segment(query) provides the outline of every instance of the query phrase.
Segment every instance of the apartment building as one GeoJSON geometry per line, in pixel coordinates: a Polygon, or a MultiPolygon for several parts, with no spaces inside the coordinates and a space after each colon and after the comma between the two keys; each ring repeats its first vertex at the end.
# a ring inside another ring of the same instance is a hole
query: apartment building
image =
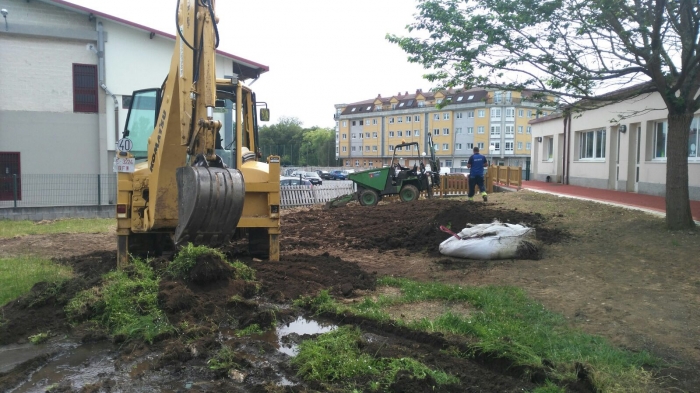
{"type": "Polygon", "coordinates": [[[382,97],[380,93],[376,98],[353,103],[335,105],[336,157],[343,166],[359,170],[389,165],[397,146],[404,142],[418,142],[420,148],[416,151],[396,151],[402,165],[412,165],[424,153],[428,154],[428,135],[432,135],[437,154],[443,166],[455,171],[464,170],[475,145],[496,164],[525,167],[531,156],[532,138],[530,120],[550,114],[553,110],[541,106],[539,101],[534,100],[529,92],[514,92],[480,88],[465,90],[455,90],[431,92],[418,89],[412,94],[400,92],[390,97],[382,97]]]}

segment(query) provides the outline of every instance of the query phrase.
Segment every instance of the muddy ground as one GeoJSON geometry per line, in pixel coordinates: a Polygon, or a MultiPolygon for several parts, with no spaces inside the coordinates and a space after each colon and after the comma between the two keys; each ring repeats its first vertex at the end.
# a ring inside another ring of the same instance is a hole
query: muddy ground
{"type": "MultiPolygon", "coordinates": [[[[113,366],[80,384],[71,378],[37,380],[38,371],[73,348],[54,344],[51,352],[33,357],[11,371],[0,372],[0,392],[18,386],[17,391],[40,391],[52,382],[56,391],[148,391],[154,387],[166,391],[322,391],[323,387],[298,380],[284,349],[305,335],[240,337],[234,333],[253,324],[268,325],[276,321],[281,329],[311,316],[291,305],[291,300],[327,289],[336,297],[349,299],[373,290],[376,277],[387,275],[470,285],[518,285],[551,310],[562,313],[574,327],[606,337],[619,346],[635,350],[647,350],[671,362],[656,377],[660,391],[678,388],[692,393],[700,384],[700,269],[700,240],[696,232],[671,233],[663,229],[663,219],[637,211],[525,192],[492,195],[488,204],[451,200],[439,200],[381,204],[374,207],[348,206],[331,210],[299,208],[283,214],[282,262],[272,263],[249,258],[236,243],[224,251],[256,269],[258,285],[214,275],[197,283],[165,279],[160,284],[159,301],[179,333],[161,338],[153,345],[122,341],[89,324],[69,326],[61,309],[74,292],[99,284],[100,276],[115,266],[114,234],[29,236],[0,240],[0,255],[34,254],[55,257],[58,261],[74,267],[76,278],[57,289],[39,283],[28,296],[3,306],[0,345],[24,345],[29,335],[50,330],[56,343],[66,334],[70,342],[109,343],[100,356],[82,359],[85,366],[112,358],[113,366]],[[441,257],[436,248],[448,235],[438,229],[442,224],[458,232],[463,226],[496,220],[534,226],[542,246],[539,258],[530,260],[470,261],[441,257]],[[226,375],[209,370],[206,361],[224,346],[234,348],[240,374],[226,375]]],[[[472,360],[449,358],[440,351],[450,345],[467,348],[469,344],[437,335],[420,334],[360,319],[314,321],[337,325],[354,324],[373,337],[363,349],[386,357],[409,356],[460,377],[460,386],[444,387],[444,391],[514,392],[533,389],[542,376],[537,370],[523,370],[484,354],[472,360]]],[[[391,391],[425,391],[424,382],[399,377],[391,391]]],[[[584,380],[568,387],[570,391],[592,391],[584,380]]],[[[151,262],[160,270],[169,261],[162,259],[151,262]]]]}

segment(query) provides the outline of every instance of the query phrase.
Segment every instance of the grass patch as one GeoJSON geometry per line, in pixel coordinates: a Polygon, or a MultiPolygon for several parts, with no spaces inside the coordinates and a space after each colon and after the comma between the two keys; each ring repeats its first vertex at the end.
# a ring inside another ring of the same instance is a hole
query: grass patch
{"type": "Polygon", "coordinates": [[[55,284],[62,282],[72,277],[72,269],[43,258],[28,256],[22,256],[10,258],[0,258],[0,306],[4,305],[9,301],[13,300],[29,292],[33,285],[39,282],[47,282],[55,284]]]}
{"type": "Polygon", "coordinates": [[[198,259],[203,257],[207,257],[223,261],[233,267],[235,271],[232,278],[248,281],[255,281],[255,270],[239,261],[230,262],[226,259],[225,255],[218,250],[210,248],[206,246],[194,246],[191,242],[181,249],[176,258],[170,263],[166,269],[166,274],[176,278],[188,280],[190,272],[197,263],[198,259]]]}
{"type": "Polygon", "coordinates": [[[115,219],[62,219],[53,221],[42,221],[38,222],[26,220],[21,221],[5,220],[0,220],[0,238],[7,238],[16,236],[42,234],[71,233],[105,233],[115,226],[115,219]]]}
{"type": "Polygon", "coordinates": [[[39,333],[28,337],[29,342],[35,345],[37,345],[46,342],[49,338],[49,334],[50,333],[47,332],[43,333],[39,333]]]}
{"type": "Polygon", "coordinates": [[[308,381],[317,381],[327,383],[352,380],[370,380],[368,388],[382,391],[387,389],[400,371],[407,371],[416,378],[423,379],[430,375],[438,385],[460,383],[457,378],[440,371],[436,371],[413,359],[408,358],[392,359],[375,357],[360,351],[361,331],[353,327],[345,326],[321,335],[314,339],[303,341],[299,346],[299,353],[291,361],[294,366],[298,368],[298,375],[308,381]]]}
{"type": "Polygon", "coordinates": [[[217,371],[222,370],[227,370],[238,367],[238,365],[235,360],[236,358],[236,352],[231,348],[229,346],[223,345],[213,358],[207,362],[209,369],[217,371]]]}
{"type": "Polygon", "coordinates": [[[229,262],[234,268],[236,272],[234,278],[239,279],[246,281],[255,281],[255,270],[250,267],[239,261],[235,261],[233,262],[229,262]]]}
{"type": "Polygon", "coordinates": [[[471,336],[480,340],[473,348],[509,359],[518,365],[541,368],[544,360],[555,365],[551,375],[556,380],[576,380],[576,364],[584,364],[594,384],[599,391],[642,391],[651,381],[651,375],[641,367],[658,365],[658,360],[645,352],[636,353],[616,348],[601,337],[586,334],[570,328],[562,316],[547,310],[540,304],[526,297],[521,289],[510,287],[465,287],[435,283],[421,283],[405,279],[383,278],[377,284],[399,288],[400,296],[380,296],[376,299],[366,298],[362,301],[351,305],[342,305],[334,301],[326,292],[312,299],[304,299],[299,301],[319,311],[337,313],[348,312],[384,322],[391,318],[385,309],[395,305],[426,301],[467,302],[476,310],[468,315],[455,314],[448,311],[436,318],[410,322],[399,319],[398,323],[422,331],[471,336]]]}
{"type": "Polygon", "coordinates": [[[65,310],[71,321],[77,322],[86,317],[92,318],[108,328],[113,335],[121,335],[128,339],[140,339],[151,343],[158,337],[174,331],[173,327],[169,324],[165,315],[158,307],[157,297],[159,280],[148,264],[139,259],[133,259],[131,265],[124,270],[112,271],[104,276],[102,287],[88,289],[77,294],[67,305],[65,310]]]}
{"type": "Polygon", "coordinates": [[[249,336],[255,334],[260,334],[264,333],[264,332],[258,324],[252,324],[247,327],[243,329],[237,331],[236,334],[237,337],[249,336]]]}

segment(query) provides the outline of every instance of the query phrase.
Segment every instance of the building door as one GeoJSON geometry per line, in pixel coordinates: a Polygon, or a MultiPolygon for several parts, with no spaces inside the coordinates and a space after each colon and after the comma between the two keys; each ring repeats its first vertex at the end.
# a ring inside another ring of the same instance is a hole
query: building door
{"type": "Polygon", "coordinates": [[[638,126],[636,130],[636,138],[635,161],[635,169],[634,192],[638,192],[639,181],[640,171],[640,167],[641,145],[641,126],[638,126]]]}
{"type": "Polygon", "coordinates": [[[17,194],[17,199],[21,201],[21,179],[20,156],[20,152],[0,152],[0,201],[12,201],[15,197],[15,176],[16,174],[17,194]]]}

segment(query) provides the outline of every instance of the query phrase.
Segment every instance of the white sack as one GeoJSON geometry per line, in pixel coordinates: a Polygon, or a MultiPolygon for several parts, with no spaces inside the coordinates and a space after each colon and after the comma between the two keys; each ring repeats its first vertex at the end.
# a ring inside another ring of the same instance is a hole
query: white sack
{"type": "Polygon", "coordinates": [[[535,237],[535,229],[516,224],[504,224],[496,221],[490,224],[480,224],[465,228],[457,234],[459,238],[451,236],[440,244],[439,249],[440,253],[447,256],[482,260],[524,258],[536,256],[538,248],[534,245],[535,237]]]}

